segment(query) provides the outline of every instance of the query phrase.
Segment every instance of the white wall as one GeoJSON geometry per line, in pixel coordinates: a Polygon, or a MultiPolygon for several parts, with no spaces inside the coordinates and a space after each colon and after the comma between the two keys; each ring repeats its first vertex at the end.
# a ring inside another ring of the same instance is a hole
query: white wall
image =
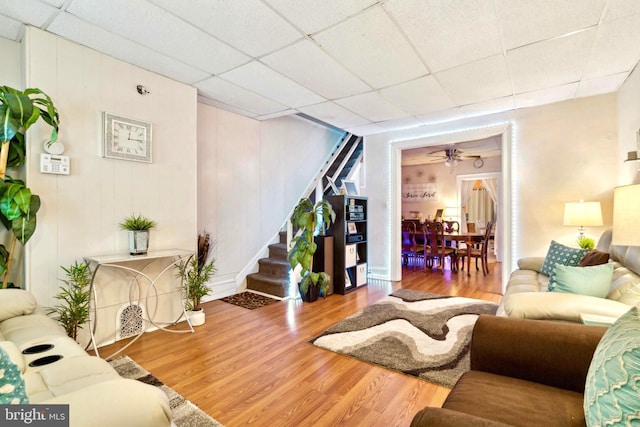
{"type": "MultiPolygon", "coordinates": [[[[495,157],[485,158],[483,167],[479,169],[475,168],[472,160],[464,160],[457,165],[453,169],[441,163],[436,163],[406,166],[402,166],[401,179],[402,183],[416,184],[432,182],[438,184],[439,197],[439,201],[424,200],[420,199],[414,200],[410,200],[403,199],[402,204],[402,216],[406,218],[413,218],[412,211],[417,211],[422,213],[422,219],[427,219],[430,214],[432,219],[435,213],[438,208],[456,207],[458,202],[457,182],[456,178],[460,175],[466,175],[482,173],[497,172],[501,171],[501,156],[495,157]]],[[[455,219],[460,221],[460,217],[455,219]]]]}
{"type": "MultiPolygon", "coordinates": [[[[23,42],[26,62],[26,86],[40,88],[51,96],[61,115],[60,139],[66,146],[65,154],[71,157],[71,172],[69,176],[43,174],[39,172],[39,155],[43,152],[42,142],[48,139],[49,128],[44,125],[34,126],[28,136],[27,183],[41,197],[42,206],[38,214],[38,228],[26,247],[26,287],[35,294],[40,304],[49,306],[53,304],[63,276],[60,266],[67,266],[88,256],[128,253],[127,235],[117,224],[130,213],[140,213],[157,221],[158,227],[151,232],[150,250],[177,248],[194,250],[196,245],[196,143],[197,97],[195,89],[96,52],[37,29],[28,28],[23,42]],[[153,164],[101,158],[103,110],[153,123],[153,164]],[[145,86],[152,92],[144,97],[135,91],[138,83],[145,86]]],[[[98,274],[97,281],[102,288],[101,303],[110,304],[102,319],[111,317],[120,304],[128,301],[129,277],[118,274],[98,274]]],[[[160,317],[169,320],[182,308],[178,306],[167,306],[160,317]]],[[[166,284],[175,290],[175,281],[171,280],[166,284]]],[[[105,329],[97,334],[107,336],[109,331],[105,329]]]]}
{"type": "MultiPolygon", "coordinates": [[[[622,86],[618,93],[618,101],[617,105],[618,115],[618,130],[619,158],[622,163],[627,157],[627,152],[640,150],[640,138],[638,135],[640,128],[640,98],[640,67],[636,68],[622,86]]],[[[618,185],[635,184],[640,183],[640,161],[628,162],[622,164],[618,181],[618,185]]]]}
{"type": "MultiPolygon", "coordinates": [[[[394,188],[389,191],[392,166],[400,160],[392,156],[391,142],[435,136],[445,142],[448,133],[463,133],[470,129],[482,129],[488,126],[510,124],[512,145],[509,153],[503,153],[507,164],[511,161],[512,186],[513,248],[507,247],[504,257],[513,259],[530,255],[544,255],[551,239],[573,244],[578,231],[562,226],[563,209],[565,201],[597,200],[602,202],[605,227],[610,226],[612,217],[612,196],[621,162],[618,155],[617,132],[616,94],[609,94],[509,112],[391,134],[376,135],[366,138],[367,154],[367,184],[366,193],[370,198],[370,219],[374,232],[368,236],[371,241],[369,259],[372,264],[371,270],[379,277],[391,278],[391,266],[392,258],[390,236],[393,225],[389,222],[391,210],[396,210],[400,219],[400,207],[392,204],[394,188]]],[[[592,227],[586,233],[597,237],[603,231],[604,227],[592,227]]]]}
{"type": "Polygon", "coordinates": [[[214,299],[233,294],[245,288],[245,277],[247,273],[257,271],[257,259],[267,255],[266,246],[275,241],[276,236],[299,199],[312,181],[339,138],[340,134],[303,119],[295,117],[284,117],[260,122],[204,104],[198,104],[198,231],[206,230],[217,243],[211,257],[216,258],[217,272],[210,285],[213,291],[207,299],[214,299]]]}

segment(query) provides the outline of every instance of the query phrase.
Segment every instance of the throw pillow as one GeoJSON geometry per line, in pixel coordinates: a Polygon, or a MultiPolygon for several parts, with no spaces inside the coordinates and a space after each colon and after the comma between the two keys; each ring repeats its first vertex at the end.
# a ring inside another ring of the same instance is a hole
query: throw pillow
{"type": "Polygon", "coordinates": [[[601,298],[605,298],[609,291],[613,275],[613,263],[608,263],[600,265],[585,267],[574,267],[557,264],[549,286],[552,291],[577,294],[588,295],[601,298]]]}
{"type": "Polygon", "coordinates": [[[0,346],[0,404],[28,404],[29,402],[27,395],[26,396],[25,384],[20,371],[16,365],[11,360],[6,352],[0,346]]]}
{"type": "Polygon", "coordinates": [[[579,263],[580,267],[599,265],[607,263],[609,259],[609,255],[608,252],[605,252],[595,249],[586,253],[579,263]]]}
{"type": "Polygon", "coordinates": [[[566,246],[552,240],[540,271],[540,273],[550,277],[552,276],[556,264],[573,266],[577,266],[588,250],[581,248],[574,248],[566,246]]]}
{"type": "Polygon", "coordinates": [[[634,307],[616,321],[605,333],[597,347],[587,374],[584,401],[585,418],[588,426],[621,425],[635,425],[640,419],[640,404],[638,398],[638,389],[640,365],[640,320],[637,307],[634,307]]]}

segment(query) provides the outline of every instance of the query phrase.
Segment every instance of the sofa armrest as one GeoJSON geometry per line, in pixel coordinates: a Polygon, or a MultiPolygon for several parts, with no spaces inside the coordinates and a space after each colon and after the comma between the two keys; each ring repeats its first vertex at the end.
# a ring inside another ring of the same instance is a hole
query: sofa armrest
{"type": "Polygon", "coordinates": [[[508,318],[480,314],[473,331],[470,354],[471,362],[471,369],[516,378],[583,393],[587,374],[595,349],[606,329],[604,327],[535,320],[508,318]]]}
{"type": "Polygon", "coordinates": [[[411,427],[432,426],[441,426],[460,427],[464,426],[485,427],[505,427],[509,425],[475,416],[443,408],[426,407],[416,414],[412,420],[411,427]]]}
{"type": "Polygon", "coordinates": [[[539,273],[541,269],[545,259],[545,257],[525,257],[521,258],[517,261],[519,269],[526,270],[531,270],[535,271],[539,273]]]}

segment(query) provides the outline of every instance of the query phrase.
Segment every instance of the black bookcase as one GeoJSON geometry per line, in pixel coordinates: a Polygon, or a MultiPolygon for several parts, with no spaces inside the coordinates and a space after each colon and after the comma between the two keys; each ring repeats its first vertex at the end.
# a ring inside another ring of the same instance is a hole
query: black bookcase
{"type": "Polygon", "coordinates": [[[359,287],[367,285],[367,197],[339,195],[337,196],[327,196],[326,200],[331,204],[336,214],[335,222],[331,226],[328,231],[334,238],[334,275],[333,282],[334,292],[343,295],[359,287]]]}

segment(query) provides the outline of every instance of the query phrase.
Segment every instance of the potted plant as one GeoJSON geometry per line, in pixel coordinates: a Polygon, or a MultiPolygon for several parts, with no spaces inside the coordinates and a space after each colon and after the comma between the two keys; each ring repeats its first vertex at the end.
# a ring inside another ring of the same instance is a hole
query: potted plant
{"type": "Polygon", "coordinates": [[[87,263],[78,264],[77,260],[74,264],[66,268],[61,266],[67,278],[61,281],[65,283],[66,287],[62,287],[60,291],[54,298],[59,299],[61,303],[48,310],[48,314],[52,314],[57,321],[64,327],[68,336],[77,341],[77,335],[79,331],[89,319],[90,286],[92,273],[87,263]]]}
{"type": "Polygon", "coordinates": [[[324,231],[335,219],[335,213],[330,203],[324,200],[318,201],[314,206],[309,199],[301,199],[293,212],[291,220],[295,230],[299,230],[298,234],[292,239],[291,246],[288,256],[289,262],[292,269],[300,265],[300,275],[299,290],[303,301],[310,302],[316,301],[320,293],[326,298],[329,289],[330,277],[326,272],[313,272],[313,258],[317,248],[314,238],[321,226],[324,231]]]}
{"type": "Polygon", "coordinates": [[[192,326],[198,326],[204,324],[205,320],[205,313],[201,306],[201,301],[204,296],[208,295],[211,291],[207,284],[216,269],[214,260],[207,264],[206,261],[210,245],[209,235],[207,234],[198,238],[198,257],[193,257],[187,261],[182,261],[176,265],[177,271],[176,277],[181,280],[181,290],[186,303],[186,309],[192,326]]]}
{"type": "Polygon", "coordinates": [[[36,214],[40,206],[40,199],[37,195],[33,194],[23,181],[12,178],[6,175],[6,167],[17,167],[24,164],[26,148],[25,135],[30,126],[41,119],[52,127],[49,144],[54,143],[58,138],[59,115],[50,97],[39,89],[32,88],[22,91],[6,86],[0,86],[0,220],[8,230],[13,231],[8,251],[4,245],[0,245],[0,274],[4,274],[2,289],[7,287],[15,245],[18,240],[24,245],[31,238],[36,228],[36,214]]]}
{"type": "Polygon", "coordinates": [[[589,250],[589,251],[594,249],[595,245],[595,241],[594,239],[590,237],[583,236],[578,238],[578,243],[579,247],[585,249],[589,250]]]}
{"type": "Polygon", "coordinates": [[[143,255],[147,254],[149,242],[149,230],[156,228],[156,222],[140,214],[137,215],[133,214],[125,218],[123,222],[119,224],[122,229],[128,231],[129,237],[129,250],[131,255],[143,255]]]}

